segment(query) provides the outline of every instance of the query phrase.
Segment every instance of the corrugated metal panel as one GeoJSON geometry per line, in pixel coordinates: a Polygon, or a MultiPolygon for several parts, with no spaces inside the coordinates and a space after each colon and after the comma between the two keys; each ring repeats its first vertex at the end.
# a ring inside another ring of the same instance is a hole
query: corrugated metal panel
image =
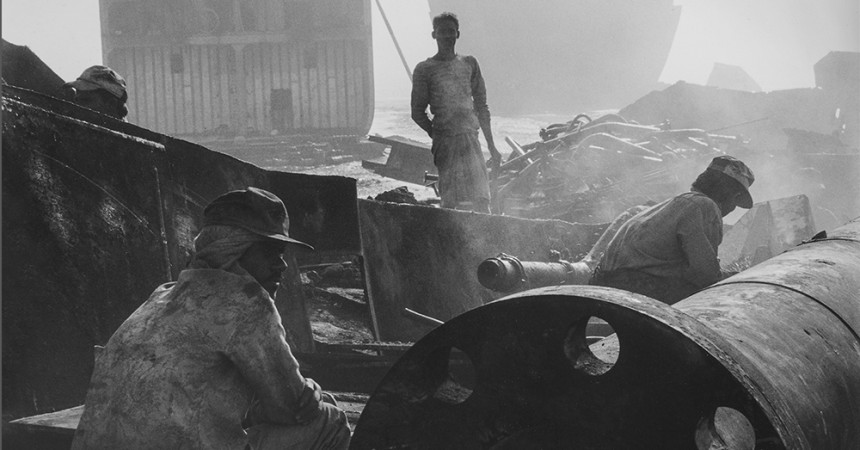
{"type": "MultiPolygon", "coordinates": [[[[359,25],[343,17],[344,11],[327,12],[327,8],[311,4],[315,12],[310,24],[294,24],[285,13],[287,7],[279,0],[257,0],[241,7],[247,20],[245,33],[258,33],[258,36],[232,35],[201,35],[195,30],[179,41],[163,37],[122,35],[115,38],[108,35],[104,37],[107,64],[118,70],[129,82],[129,120],[142,126],[167,133],[182,135],[209,135],[225,132],[266,134],[272,130],[302,132],[326,131],[343,132],[367,132],[373,114],[372,81],[370,77],[370,40],[368,24],[359,25]],[[309,38],[290,40],[287,36],[297,32],[298,27],[308,27],[309,38]],[[334,27],[328,32],[317,32],[313,25],[334,27]],[[367,31],[367,39],[356,38],[367,31]]],[[[340,0],[324,3],[331,8],[356,9],[356,4],[340,0]]]]}

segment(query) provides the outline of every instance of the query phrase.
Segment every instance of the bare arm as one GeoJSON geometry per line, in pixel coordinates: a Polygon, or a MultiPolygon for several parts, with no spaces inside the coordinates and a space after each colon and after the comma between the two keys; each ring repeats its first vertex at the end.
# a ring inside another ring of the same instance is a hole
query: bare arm
{"type": "Polygon", "coordinates": [[[426,70],[419,64],[415,69],[413,73],[413,81],[411,97],[411,116],[414,122],[428,134],[432,139],[432,122],[427,113],[427,108],[429,104],[429,100],[430,96],[426,70]]]}
{"type": "Polygon", "coordinates": [[[470,62],[473,66],[473,71],[471,81],[472,94],[474,109],[478,119],[480,127],[485,138],[492,158],[497,165],[501,160],[501,156],[495,146],[491,128],[491,118],[487,102],[486,86],[476,59],[472,57],[469,57],[470,62]]]}

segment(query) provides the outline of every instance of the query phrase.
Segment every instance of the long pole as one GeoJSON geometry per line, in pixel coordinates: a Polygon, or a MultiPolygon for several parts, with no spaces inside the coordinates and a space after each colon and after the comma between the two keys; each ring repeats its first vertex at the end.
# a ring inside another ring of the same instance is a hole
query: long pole
{"type": "Polygon", "coordinates": [[[381,5],[380,0],[376,0],[375,2],[379,10],[384,22],[393,41],[400,58],[409,78],[410,82],[412,81],[412,73],[396,38],[392,28],[381,5]]]}

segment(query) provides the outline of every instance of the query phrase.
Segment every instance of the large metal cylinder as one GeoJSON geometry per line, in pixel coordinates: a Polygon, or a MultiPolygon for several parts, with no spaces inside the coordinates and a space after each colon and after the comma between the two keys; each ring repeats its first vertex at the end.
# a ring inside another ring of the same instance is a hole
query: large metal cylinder
{"type": "Polygon", "coordinates": [[[853,449],[860,446],[860,220],[833,231],[830,237],[803,244],[671,306],[643,296],[614,289],[591,286],[555,286],[518,293],[455,317],[415,344],[391,369],[370,398],[356,428],[351,448],[590,448],[611,449],[636,448],[853,449]],[[588,320],[595,317],[607,321],[617,334],[590,346],[584,337],[588,320]]]}

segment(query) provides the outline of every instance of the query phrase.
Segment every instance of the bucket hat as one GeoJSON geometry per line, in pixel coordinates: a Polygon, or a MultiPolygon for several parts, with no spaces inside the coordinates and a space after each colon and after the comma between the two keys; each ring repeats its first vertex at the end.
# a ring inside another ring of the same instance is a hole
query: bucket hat
{"type": "Polygon", "coordinates": [[[112,69],[108,67],[100,65],[96,65],[88,68],[74,81],[65,83],[65,86],[70,86],[79,91],[91,91],[99,89],[105,90],[122,101],[126,101],[128,97],[127,92],[126,83],[122,76],[112,69]]]}
{"type": "Polygon", "coordinates": [[[737,205],[743,208],[750,209],[753,205],[753,201],[748,189],[754,181],[754,176],[751,170],[740,160],[731,156],[725,155],[714,157],[707,169],[718,171],[737,181],[744,188],[738,200],[737,205]]]}
{"type": "Polygon", "coordinates": [[[275,195],[265,190],[253,186],[246,189],[230,191],[213,200],[204,210],[203,217],[203,226],[214,225],[228,225],[240,227],[258,235],[280,241],[303,246],[312,250],[312,246],[304,242],[289,237],[289,217],[282,201],[275,195]]]}

